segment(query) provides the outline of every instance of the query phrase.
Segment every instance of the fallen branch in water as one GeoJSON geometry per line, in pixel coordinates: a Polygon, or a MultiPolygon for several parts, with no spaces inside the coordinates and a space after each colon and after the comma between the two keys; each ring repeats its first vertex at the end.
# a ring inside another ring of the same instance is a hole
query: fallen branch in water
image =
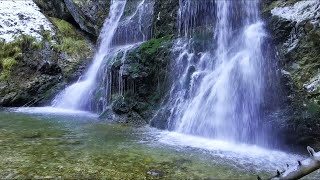
{"type": "MultiPolygon", "coordinates": [[[[291,167],[290,168],[288,164],[287,167],[288,169],[282,172],[281,173],[278,169],[277,171],[277,175],[269,179],[272,180],[280,180],[295,179],[299,179],[313,172],[318,169],[320,169],[320,150],[319,152],[315,152],[314,149],[309,146],[308,145],[307,149],[310,155],[310,157],[302,161],[298,161],[296,166],[291,167]]],[[[258,180],[262,180],[261,179],[258,175],[258,180]]]]}

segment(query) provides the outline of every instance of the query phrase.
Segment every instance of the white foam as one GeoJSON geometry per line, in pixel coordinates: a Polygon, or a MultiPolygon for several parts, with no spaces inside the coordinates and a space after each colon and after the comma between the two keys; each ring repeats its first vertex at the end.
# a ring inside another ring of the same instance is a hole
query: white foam
{"type": "Polygon", "coordinates": [[[233,161],[237,164],[242,165],[261,170],[268,170],[273,171],[277,169],[281,169],[285,168],[287,164],[291,165],[295,164],[299,160],[303,159],[301,156],[293,154],[289,154],[281,151],[266,149],[255,145],[239,144],[218,140],[207,139],[205,138],[193,136],[172,132],[165,131],[158,134],[158,141],[165,144],[175,146],[195,148],[200,150],[204,150],[214,156],[222,158],[231,161],[233,161]]]}
{"type": "Polygon", "coordinates": [[[50,107],[23,107],[19,108],[11,108],[10,110],[14,112],[32,114],[41,114],[58,115],[74,115],[79,116],[94,117],[98,117],[98,115],[86,111],[82,111],[66,109],[50,107]]]}
{"type": "Polygon", "coordinates": [[[15,0],[17,1],[9,0],[0,1],[0,39],[3,38],[6,42],[10,42],[14,40],[20,33],[33,36],[38,40],[42,40],[41,31],[41,26],[43,26],[43,29],[53,32],[53,26],[50,22],[40,11],[39,7],[31,0],[15,0]]]}
{"type": "Polygon", "coordinates": [[[294,21],[299,22],[306,20],[315,19],[320,17],[320,1],[318,0],[303,0],[305,1],[300,1],[295,3],[294,5],[290,6],[281,7],[277,7],[272,10],[271,11],[272,15],[281,17],[285,19],[294,21]]]}

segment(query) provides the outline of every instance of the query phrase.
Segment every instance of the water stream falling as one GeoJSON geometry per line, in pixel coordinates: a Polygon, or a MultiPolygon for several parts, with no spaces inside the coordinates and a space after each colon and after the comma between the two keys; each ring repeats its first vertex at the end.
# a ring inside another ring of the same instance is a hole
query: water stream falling
{"type": "MultiPolygon", "coordinates": [[[[128,50],[137,47],[137,45],[151,37],[151,22],[150,22],[153,12],[153,0],[130,1],[122,0],[113,0],[110,10],[109,15],[104,24],[99,37],[100,40],[99,47],[93,59],[93,62],[84,76],[80,78],[77,82],[69,86],[56,96],[52,103],[52,107],[59,108],[77,110],[90,110],[94,111],[98,108],[95,107],[97,103],[95,97],[98,91],[102,96],[100,101],[104,101],[101,109],[105,108],[109,93],[111,77],[106,78],[108,73],[108,64],[120,53],[126,54],[128,50]],[[124,11],[134,9],[132,13],[124,11]],[[100,91],[104,91],[101,94],[100,91]]],[[[123,92],[121,78],[119,78],[119,91],[123,92]]]]}
{"type": "Polygon", "coordinates": [[[176,43],[174,51],[178,53],[175,67],[176,79],[165,106],[158,113],[163,116],[163,112],[169,114],[167,128],[181,133],[236,142],[260,144],[267,144],[268,130],[262,123],[265,92],[269,77],[266,72],[270,71],[269,59],[263,54],[262,49],[265,43],[266,33],[264,29],[264,24],[259,17],[259,1],[249,1],[245,0],[233,1],[228,0],[204,1],[198,2],[190,0],[181,0],[180,5],[180,16],[179,21],[181,38],[176,43]]]}

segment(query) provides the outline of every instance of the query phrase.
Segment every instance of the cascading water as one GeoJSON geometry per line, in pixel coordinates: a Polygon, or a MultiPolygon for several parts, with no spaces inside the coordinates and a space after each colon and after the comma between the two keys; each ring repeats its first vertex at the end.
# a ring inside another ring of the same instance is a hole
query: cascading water
{"type": "Polygon", "coordinates": [[[92,90],[93,90],[96,84],[96,78],[100,67],[103,62],[104,57],[109,53],[109,49],[114,35],[117,29],[119,21],[123,14],[126,3],[127,2],[123,0],[121,1],[113,1],[110,10],[109,18],[105,22],[102,29],[100,36],[101,39],[100,46],[93,59],[93,63],[87,72],[82,79],[68,87],[55,97],[53,104],[54,107],[69,109],[73,109],[77,110],[80,109],[84,109],[85,107],[91,99],[92,90]]]}
{"type": "MultiPolygon", "coordinates": [[[[79,79],[79,81],[71,85],[57,95],[53,101],[52,106],[58,108],[78,110],[94,110],[101,111],[105,108],[109,93],[105,91],[109,91],[110,87],[111,76],[106,79],[108,72],[108,64],[120,53],[125,53],[131,48],[135,48],[137,45],[151,37],[151,20],[150,18],[153,13],[153,0],[141,0],[141,2],[121,0],[113,0],[110,10],[109,17],[105,22],[100,34],[100,43],[99,48],[94,56],[93,63],[83,77],[79,79]],[[96,104],[101,100],[95,100],[97,92],[102,95],[103,107],[97,109],[96,104]],[[129,9],[135,9],[135,11],[127,16],[124,15],[126,7],[129,9]]],[[[120,87],[119,91],[123,91],[120,87]]]]}
{"type": "Polygon", "coordinates": [[[197,2],[189,0],[180,0],[180,17],[179,21],[181,38],[177,42],[174,50],[179,54],[176,60],[175,71],[176,80],[171,91],[169,99],[163,109],[159,111],[161,117],[165,113],[169,113],[168,128],[178,132],[200,136],[238,142],[261,144],[266,145],[268,140],[266,134],[268,130],[263,127],[262,119],[264,114],[263,110],[265,91],[269,82],[267,72],[273,71],[268,63],[273,64],[262,52],[266,35],[263,22],[259,18],[259,1],[251,1],[243,0],[238,1],[222,0],[197,2]]]}

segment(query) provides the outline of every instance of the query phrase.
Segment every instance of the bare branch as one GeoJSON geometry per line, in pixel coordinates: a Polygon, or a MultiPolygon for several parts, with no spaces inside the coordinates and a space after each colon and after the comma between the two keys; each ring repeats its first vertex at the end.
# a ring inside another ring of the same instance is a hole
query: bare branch
{"type": "MultiPolygon", "coordinates": [[[[315,152],[314,149],[309,146],[308,145],[307,149],[310,155],[310,157],[302,161],[298,161],[298,162],[296,166],[290,167],[287,165],[287,170],[280,172],[277,169],[277,174],[275,177],[269,178],[272,180],[280,180],[295,179],[299,179],[311,173],[320,168],[320,152],[315,152]]],[[[258,180],[260,178],[259,176],[258,180]]]]}

